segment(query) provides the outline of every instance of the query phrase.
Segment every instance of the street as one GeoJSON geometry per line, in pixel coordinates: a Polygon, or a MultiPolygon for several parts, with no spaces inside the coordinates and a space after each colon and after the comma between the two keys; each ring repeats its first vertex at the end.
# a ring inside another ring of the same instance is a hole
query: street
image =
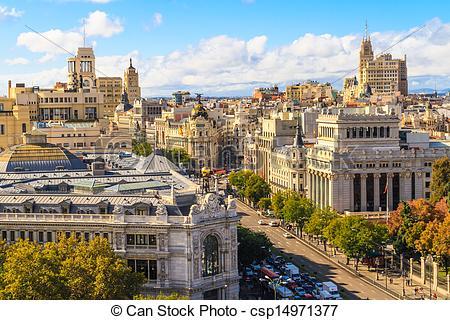
{"type": "Polygon", "coordinates": [[[282,250],[294,263],[307,272],[314,275],[321,281],[332,281],[345,291],[341,293],[345,299],[369,299],[380,300],[393,299],[382,291],[368,284],[344,270],[337,267],[318,253],[312,250],[294,238],[288,239],[283,236],[284,231],[278,227],[272,227],[265,225],[259,225],[258,220],[262,218],[257,215],[256,211],[238,201],[237,209],[240,216],[242,225],[256,231],[260,231],[265,232],[273,244],[275,248],[282,250]]]}

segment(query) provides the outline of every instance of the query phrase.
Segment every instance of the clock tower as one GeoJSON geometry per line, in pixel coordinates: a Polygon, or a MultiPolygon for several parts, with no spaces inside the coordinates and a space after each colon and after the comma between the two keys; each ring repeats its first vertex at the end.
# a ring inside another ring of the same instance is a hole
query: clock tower
{"type": "Polygon", "coordinates": [[[85,89],[91,89],[97,87],[96,81],[95,68],[95,58],[94,53],[92,48],[84,47],[82,48],[78,48],[77,55],[73,57],[68,58],[68,89],[72,90],[85,89]]]}

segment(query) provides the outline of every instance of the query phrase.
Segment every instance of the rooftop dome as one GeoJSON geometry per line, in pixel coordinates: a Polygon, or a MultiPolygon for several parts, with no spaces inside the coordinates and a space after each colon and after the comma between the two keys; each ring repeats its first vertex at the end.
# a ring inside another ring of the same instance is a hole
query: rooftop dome
{"type": "Polygon", "coordinates": [[[31,171],[44,171],[69,170],[86,169],[86,165],[77,157],[65,149],[52,144],[47,143],[45,134],[37,130],[32,130],[32,131],[24,135],[24,144],[11,147],[0,154],[0,172],[31,171]]]}

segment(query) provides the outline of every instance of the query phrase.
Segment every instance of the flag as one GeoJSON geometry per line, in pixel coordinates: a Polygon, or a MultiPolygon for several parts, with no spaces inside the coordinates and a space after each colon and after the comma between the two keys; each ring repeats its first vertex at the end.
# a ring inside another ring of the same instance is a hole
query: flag
{"type": "Polygon", "coordinates": [[[386,184],[383,194],[386,194],[388,191],[388,182],[386,182],[386,184]]]}

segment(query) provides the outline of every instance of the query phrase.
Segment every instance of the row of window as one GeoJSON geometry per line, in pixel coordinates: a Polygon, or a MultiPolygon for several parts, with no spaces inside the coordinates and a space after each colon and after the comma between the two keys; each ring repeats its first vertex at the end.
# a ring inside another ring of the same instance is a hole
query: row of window
{"type": "Polygon", "coordinates": [[[1,233],[1,239],[10,243],[17,241],[21,239],[24,240],[35,241],[39,243],[43,243],[56,241],[60,238],[64,236],[68,238],[74,235],[78,239],[85,239],[83,240],[88,241],[95,237],[99,237],[101,236],[109,240],[109,233],[102,233],[98,232],[94,233],[86,232],[74,232],[68,231],[64,232],[60,231],[56,232],[48,231],[26,231],[22,230],[18,231],[12,230],[8,231],[4,230],[1,233]]]}
{"type": "Polygon", "coordinates": [[[390,137],[390,127],[355,127],[351,128],[347,128],[346,131],[346,137],[349,138],[378,138],[390,137]]]}
{"type": "Polygon", "coordinates": [[[140,234],[127,234],[127,246],[148,247],[155,247],[157,243],[156,239],[156,235],[140,234]]]}
{"type": "MultiPolygon", "coordinates": [[[[40,103],[72,103],[72,97],[46,97],[44,98],[40,98],[40,103]]],[[[97,97],[85,97],[84,101],[86,102],[84,103],[97,103],[97,97]]],[[[78,97],[73,97],[73,102],[76,103],[78,102],[78,97]]]]}

